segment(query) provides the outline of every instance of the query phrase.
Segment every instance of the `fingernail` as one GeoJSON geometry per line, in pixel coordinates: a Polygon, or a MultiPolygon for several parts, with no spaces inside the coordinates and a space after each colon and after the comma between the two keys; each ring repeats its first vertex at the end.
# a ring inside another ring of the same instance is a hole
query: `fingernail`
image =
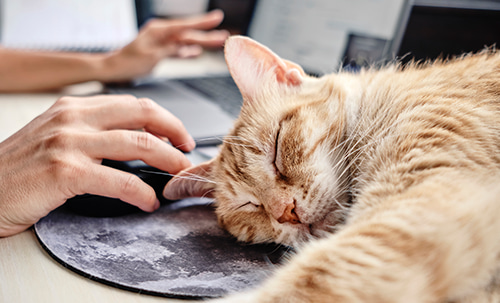
{"type": "Polygon", "coordinates": [[[154,210],[155,212],[160,206],[160,202],[157,198],[155,201],[154,208],[153,206],[154,210]]]}
{"type": "Polygon", "coordinates": [[[212,32],[213,38],[218,39],[218,38],[221,39],[225,39],[229,36],[229,32],[225,30],[218,30],[220,31],[216,31],[212,32]]]}
{"type": "Polygon", "coordinates": [[[192,150],[196,147],[196,143],[192,137],[188,140],[190,141],[186,144],[186,146],[190,152],[192,150]]]}
{"type": "Polygon", "coordinates": [[[223,17],[224,13],[221,9],[215,9],[211,11],[210,10],[209,14],[214,15],[222,15],[223,17]]]}

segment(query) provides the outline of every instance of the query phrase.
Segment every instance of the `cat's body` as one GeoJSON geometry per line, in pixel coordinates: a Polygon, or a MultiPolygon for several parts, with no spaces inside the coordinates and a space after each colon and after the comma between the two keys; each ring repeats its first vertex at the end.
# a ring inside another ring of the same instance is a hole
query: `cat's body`
{"type": "Polygon", "coordinates": [[[258,289],[239,298],[245,302],[476,302],[499,300],[495,278],[500,265],[500,191],[497,186],[500,180],[500,52],[488,51],[448,62],[401,67],[389,66],[380,70],[368,70],[355,74],[341,72],[316,79],[306,76],[299,67],[278,57],[268,50],[249,39],[238,37],[229,40],[226,47],[226,58],[231,72],[245,99],[241,114],[217,159],[186,172],[206,177],[217,184],[192,182],[179,178],[167,186],[165,193],[169,198],[212,193],[216,201],[220,224],[241,240],[253,242],[274,241],[290,245],[299,245],[310,240],[292,260],[258,289]]]}

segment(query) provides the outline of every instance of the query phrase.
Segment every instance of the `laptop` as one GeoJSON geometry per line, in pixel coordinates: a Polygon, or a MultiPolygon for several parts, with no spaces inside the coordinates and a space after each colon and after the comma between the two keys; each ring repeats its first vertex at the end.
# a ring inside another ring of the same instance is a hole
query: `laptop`
{"type": "MultiPolygon", "coordinates": [[[[410,0],[362,0],[356,1],[326,0],[291,1],[287,0],[260,0],[252,7],[253,13],[246,35],[264,44],[281,56],[300,64],[306,72],[312,75],[320,75],[334,71],[347,62],[349,66],[391,58],[397,51],[410,9],[410,0]]],[[[142,82],[131,87],[109,87],[109,93],[118,94],[130,94],[140,97],[149,97],[180,118],[197,143],[197,147],[221,144],[224,135],[230,130],[242,104],[242,97],[231,77],[227,74],[200,78],[164,79],[142,82]]]]}

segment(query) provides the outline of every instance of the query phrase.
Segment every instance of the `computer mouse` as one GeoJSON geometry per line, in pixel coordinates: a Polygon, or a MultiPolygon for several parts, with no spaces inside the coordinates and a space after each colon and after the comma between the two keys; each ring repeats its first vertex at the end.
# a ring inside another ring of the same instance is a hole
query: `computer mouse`
{"type": "MultiPolygon", "coordinates": [[[[139,208],[115,198],[111,198],[107,197],[90,194],[85,194],[76,196],[67,200],[65,206],[71,211],[81,215],[95,217],[113,217],[125,215],[137,212],[143,212],[139,208]]],[[[158,198],[162,204],[171,202],[163,197],[162,193],[166,184],[172,177],[165,172],[151,166],[140,160],[126,161],[119,161],[104,159],[102,165],[125,171],[136,175],[152,187],[155,191],[158,198]]]]}

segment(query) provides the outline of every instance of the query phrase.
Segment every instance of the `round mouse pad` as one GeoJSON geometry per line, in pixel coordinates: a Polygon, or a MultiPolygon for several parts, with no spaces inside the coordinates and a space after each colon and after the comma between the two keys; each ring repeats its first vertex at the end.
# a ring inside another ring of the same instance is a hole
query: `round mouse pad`
{"type": "Polygon", "coordinates": [[[238,242],[230,235],[219,227],[213,209],[206,201],[199,199],[187,199],[170,204],[163,205],[155,212],[150,214],[139,211],[114,217],[90,216],[76,212],[67,205],[57,209],[41,220],[35,226],[35,231],[41,244],[54,258],[65,266],[89,278],[117,287],[142,293],[171,297],[192,298],[217,297],[229,293],[244,290],[261,282],[284,257],[288,248],[272,245],[246,245],[238,242]]]}

